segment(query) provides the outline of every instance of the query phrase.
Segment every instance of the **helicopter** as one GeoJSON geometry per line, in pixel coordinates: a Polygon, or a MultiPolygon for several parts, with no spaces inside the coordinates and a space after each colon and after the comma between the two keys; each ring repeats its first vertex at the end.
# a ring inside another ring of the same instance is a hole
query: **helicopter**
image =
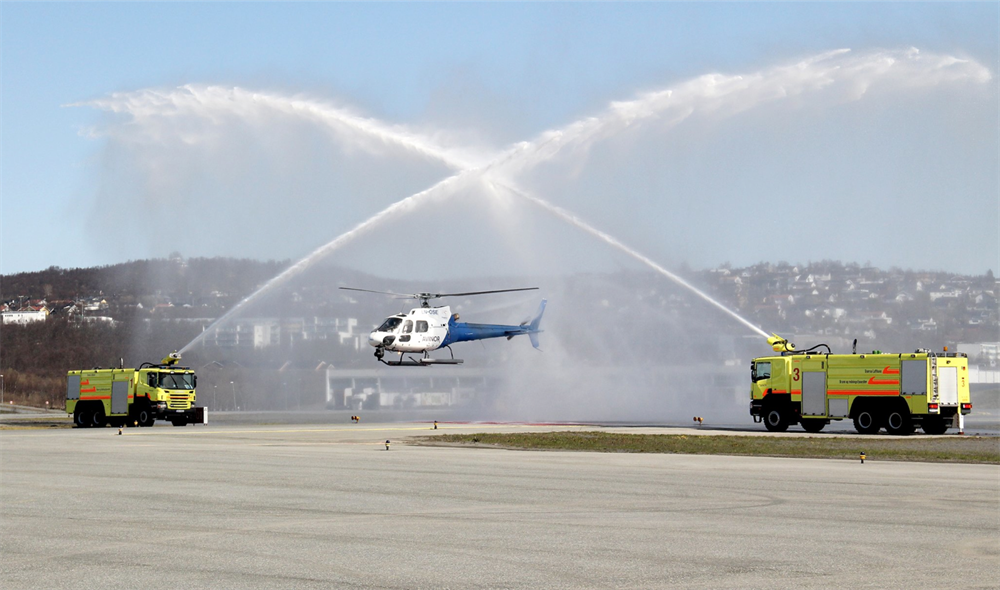
{"type": "Polygon", "coordinates": [[[377,360],[389,366],[427,366],[436,364],[449,365],[463,364],[463,360],[455,358],[451,347],[454,343],[504,337],[509,340],[518,335],[527,335],[533,347],[539,349],[538,335],[541,331],[539,326],[547,301],[543,299],[534,318],[517,325],[483,324],[459,322],[459,313],[452,314],[450,306],[431,307],[430,301],[438,298],[537,290],[537,287],[457,293],[423,293],[405,294],[348,287],[339,287],[344,290],[390,295],[398,299],[414,299],[420,301],[420,307],[412,309],[409,313],[401,313],[390,316],[369,334],[368,343],[375,348],[374,356],[377,360]],[[444,348],[448,349],[451,358],[432,358],[429,352],[444,348]],[[385,360],[386,351],[398,353],[398,360],[385,360]],[[404,356],[408,353],[421,353],[422,357],[404,356]]]}

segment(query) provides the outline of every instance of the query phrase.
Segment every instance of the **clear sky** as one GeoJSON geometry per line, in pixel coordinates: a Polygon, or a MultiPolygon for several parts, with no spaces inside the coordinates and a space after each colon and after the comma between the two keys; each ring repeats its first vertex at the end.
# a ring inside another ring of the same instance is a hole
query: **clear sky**
{"type": "MultiPolygon", "coordinates": [[[[682,98],[686,83],[706,74],[752,75],[845,47],[855,56],[919,48],[919,54],[970,61],[989,73],[924,83],[894,75],[856,92],[854,78],[836,82],[832,91],[809,89],[800,100],[734,98],[723,117],[695,100],[684,122],[618,128],[519,176],[517,180],[670,267],[829,259],[971,273],[1000,272],[997,86],[1000,3],[554,3],[387,4],[315,3],[2,3],[2,147],[0,273],[96,265],[179,252],[186,256],[300,257],[392,203],[451,175],[456,167],[436,153],[414,156],[412,147],[372,146],[374,134],[349,131],[236,96],[209,105],[205,96],[233,87],[343,109],[472,159],[606,112],[611,104],[665,89],[682,98]]],[[[391,272],[392,251],[370,252],[357,264],[391,272]]],[[[435,228],[474,224],[475,214],[459,210],[435,228]]],[[[445,257],[454,244],[432,239],[425,252],[445,257]]],[[[776,81],[761,92],[787,87],[776,81]]]]}

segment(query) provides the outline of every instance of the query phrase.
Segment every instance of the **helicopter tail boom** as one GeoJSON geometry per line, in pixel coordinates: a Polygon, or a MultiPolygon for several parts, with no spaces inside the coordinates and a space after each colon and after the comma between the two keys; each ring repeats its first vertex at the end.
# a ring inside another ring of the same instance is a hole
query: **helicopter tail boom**
{"type": "Polygon", "coordinates": [[[536,316],[533,320],[517,325],[483,324],[458,322],[453,317],[449,322],[448,335],[442,343],[442,347],[461,342],[487,339],[491,338],[504,337],[508,339],[521,335],[528,335],[534,347],[538,348],[537,333],[541,331],[539,325],[546,302],[543,300],[536,316]]]}

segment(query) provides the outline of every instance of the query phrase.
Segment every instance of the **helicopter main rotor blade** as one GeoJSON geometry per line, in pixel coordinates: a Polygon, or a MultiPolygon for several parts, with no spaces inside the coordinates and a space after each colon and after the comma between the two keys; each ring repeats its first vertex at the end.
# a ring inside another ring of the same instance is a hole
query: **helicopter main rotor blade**
{"type": "Polygon", "coordinates": [[[431,297],[437,298],[440,297],[467,296],[474,295],[498,293],[513,292],[533,290],[538,290],[538,287],[532,287],[531,288],[527,288],[505,289],[473,292],[457,293],[444,293],[431,295],[431,297]]]}
{"type": "Polygon", "coordinates": [[[397,299],[417,299],[425,302],[429,300],[443,297],[466,296],[498,293],[515,292],[533,290],[538,290],[538,287],[506,289],[457,293],[425,293],[407,294],[348,287],[339,287],[339,289],[353,291],[379,294],[390,295],[397,299]]]}
{"type": "Polygon", "coordinates": [[[412,298],[413,295],[402,294],[398,293],[381,291],[364,289],[347,287],[339,287],[340,290],[346,290],[364,292],[397,296],[404,298],[412,298]]]}

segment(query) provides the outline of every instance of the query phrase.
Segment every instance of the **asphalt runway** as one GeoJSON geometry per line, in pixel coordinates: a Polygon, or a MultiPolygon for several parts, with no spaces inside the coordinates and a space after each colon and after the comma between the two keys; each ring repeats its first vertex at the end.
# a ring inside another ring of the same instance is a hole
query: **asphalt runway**
{"type": "MultiPolygon", "coordinates": [[[[405,437],[433,433],[427,424],[363,424],[273,425],[219,424],[186,428],[114,429],[11,430],[0,432],[0,586],[5,588],[906,588],[998,588],[1000,579],[1000,466],[737,457],[513,451],[407,445],[405,437]]],[[[594,428],[503,425],[444,425],[439,432],[512,431],[594,428]]]]}

